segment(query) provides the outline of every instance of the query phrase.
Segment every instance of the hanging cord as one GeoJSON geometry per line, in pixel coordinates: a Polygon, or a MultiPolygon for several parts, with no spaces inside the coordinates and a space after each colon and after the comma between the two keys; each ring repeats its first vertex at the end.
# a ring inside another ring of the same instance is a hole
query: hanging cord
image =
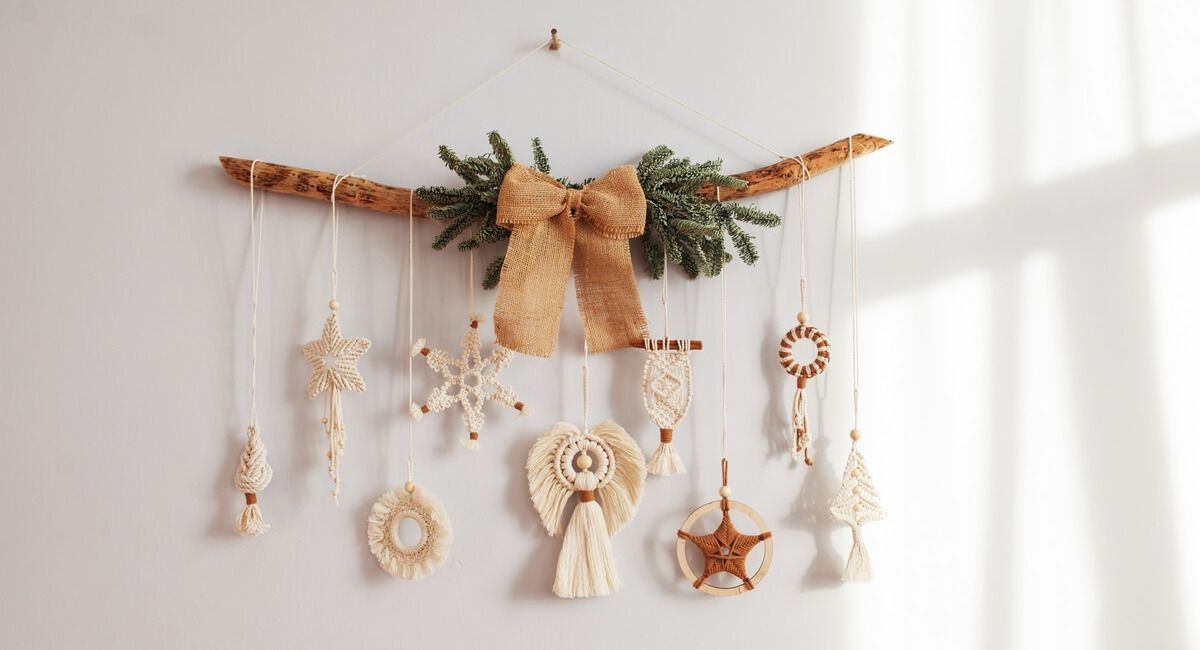
{"type": "Polygon", "coordinates": [[[666,264],[667,256],[667,246],[664,238],[663,245],[664,265],[661,286],[661,300],[663,308],[664,329],[663,342],[663,349],[669,349],[669,290],[668,285],[669,265],[666,264]]]}
{"type": "MultiPolygon", "coordinates": [[[[409,196],[408,249],[408,349],[412,349],[414,345],[414,325],[415,249],[414,239],[415,225],[415,219],[411,217],[413,204],[413,197],[415,193],[410,191],[409,196]]],[[[415,428],[415,418],[409,417],[408,422],[407,467],[407,481],[405,485],[406,490],[411,493],[415,484],[414,463],[414,447],[413,443],[415,428]]],[[[407,371],[408,377],[408,405],[414,405],[413,396],[413,354],[409,354],[407,371]]]]}
{"type": "Polygon", "coordinates": [[[850,229],[851,298],[852,342],[853,438],[857,440],[859,428],[859,353],[860,341],[859,336],[858,239],[856,205],[856,179],[852,135],[848,139],[848,146],[850,229]]]}
{"type": "Polygon", "coordinates": [[[583,347],[582,381],[583,397],[583,421],[584,425],[583,430],[586,433],[589,429],[589,368],[588,363],[589,351],[585,336],[583,347]]]}
{"type": "Polygon", "coordinates": [[[253,160],[250,167],[250,234],[252,310],[251,314],[250,371],[250,410],[246,444],[235,473],[234,484],[244,495],[245,505],[235,524],[235,531],[241,536],[256,536],[264,534],[270,527],[265,522],[257,502],[257,495],[268,486],[274,474],[267,458],[267,450],[261,439],[258,427],[257,406],[257,332],[260,276],[263,233],[265,195],[256,199],[254,188],[255,168],[259,160],[253,160]]]}
{"type": "MultiPolygon", "coordinates": [[[[721,456],[722,484],[719,493],[722,498],[723,506],[727,508],[727,502],[731,492],[728,480],[728,444],[727,411],[727,317],[726,274],[723,270],[720,276],[720,317],[721,361],[721,456]]],[[[720,188],[716,187],[715,201],[721,203],[720,188]]]]}
{"type": "Polygon", "coordinates": [[[330,193],[331,209],[331,288],[332,292],[330,308],[336,310],[338,285],[338,264],[339,230],[340,223],[336,195],[339,184],[351,175],[336,175],[330,193]]]}
{"type": "MultiPolygon", "coordinates": [[[[468,315],[470,320],[478,322],[480,318],[475,309],[475,283],[474,281],[475,269],[476,249],[471,249],[469,253],[468,272],[468,315]]],[[[410,199],[412,193],[410,191],[410,199]]]]}
{"type": "Polygon", "coordinates": [[[805,208],[804,188],[811,176],[807,165],[801,156],[794,156],[789,159],[795,160],[801,167],[802,180],[798,187],[798,215],[797,220],[800,233],[799,237],[800,289],[800,312],[807,312],[807,256],[805,208]]]}
{"type": "Polygon", "coordinates": [[[647,89],[665,98],[692,113],[782,160],[790,158],[757,140],[703,112],[687,103],[629,73],[615,65],[565,40],[560,38],[559,43],[569,47],[595,62],[647,89]]]}

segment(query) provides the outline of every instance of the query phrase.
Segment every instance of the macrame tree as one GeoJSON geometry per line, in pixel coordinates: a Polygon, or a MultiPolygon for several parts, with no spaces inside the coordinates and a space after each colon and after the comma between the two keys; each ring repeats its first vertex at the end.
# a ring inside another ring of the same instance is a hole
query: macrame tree
{"type": "MultiPolygon", "coordinates": [[[[667,260],[680,266],[690,278],[718,275],[733,256],[728,250],[729,243],[743,263],[753,265],[760,257],[753,237],[743,229],[744,224],[774,228],[780,224],[779,216],[753,206],[710,202],[696,193],[706,184],[732,189],[744,188],[747,182],[721,173],[721,159],[697,163],[676,156],[669,147],[659,146],[645,153],[635,169],[647,202],[646,229],[640,237],[646,268],[655,279],[662,275],[667,260]]],[[[496,205],[502,180],[516,159],[509,144],[495,131],[488,133],[491,153],[462,158],[447,146],[439,147],[439,157],[463,182],[463,187],[427,186],[416,189],[417,197],[431,205],[426,214],[430,219],[446,224],[432,245],[440,251],[458,239],[457,249],[465,252],[508,239],[510,231],[496,224],[496,205]]],[[[552,175],[550,163],[539,138],[532,139],[533,167],[544,174],[552,175]]],[[[482,284],[486,289],[497,286],[504,259],[501,255],[487,266],[482,284]]],[[[558,180],[569,188],[578,189],[595,179],[576,182],[561,176],[558,180]]]]}

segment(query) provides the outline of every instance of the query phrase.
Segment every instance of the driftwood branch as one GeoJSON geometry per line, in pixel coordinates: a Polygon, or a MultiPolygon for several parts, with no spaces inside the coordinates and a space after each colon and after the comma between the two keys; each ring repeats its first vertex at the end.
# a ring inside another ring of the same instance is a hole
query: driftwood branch
{"type": "MultiPolygon", "coordinates": [[[[300,168],[260,161],[255,166],[255,188],[329,202],[331,189],[336,177],[334,173],[300,168]]],[[[408,216],[411,190],[355,177],[345,178],[338,186],[337,199],[342,204],[395,215],[408,216]]],[[[722,200],[743,198],[780,190],[798,184],[802,178],[801,164],[795,160],[787,159],[769,166],[734,175],[748,182],[745,188],[736,190],[722,189],[722,200]]],[[[847,138],[796,157],[804,159],[811,177],[836,168],[847,161],[847,138]]],[[[252,160],[221,156],[220,161],[229,177],[248,185],[252,160]]],[[[862,156],[891,144],[889,139],[857,133],[852,137],[855,157],[862,156]]],[[[424,217],[428,205],[415,196],[411,198],[413,216],[424,217]]],[[[715,199],[715,189],[709,185],[701,188],[697,194],[710,200],[715,199]]]]}

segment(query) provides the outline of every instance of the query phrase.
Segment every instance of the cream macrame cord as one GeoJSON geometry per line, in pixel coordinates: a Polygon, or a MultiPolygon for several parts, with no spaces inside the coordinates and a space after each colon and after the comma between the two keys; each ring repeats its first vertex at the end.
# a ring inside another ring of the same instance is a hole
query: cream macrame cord
{"type": "MultiPolygon", "coordinates": [[[[669,270],[664,262],[661,284],[661,301],[663,309],[663,339],[656,341],[647,336],[643,341],[648,356],[643,371],[643,399],[645,408],[659,429],[660,443],[646,464],[649,474],[666,476],[685,473],[686,469],[681,457],[672,443],[674,430],[690,408],[693,396],[693,384],[690,357],[691,339],[679,340],[678,350],[672,350],[669,325],[669,295],[668,282],[669,270]]],[[[664,242],[663,253],[666,261],[667,250],[664,242]]]]}
{"type": "Polygon", "coordinates": [[[255,168],[259,160],[254,160],[250,167],[249,191],[250,199],[251,310],[250,345],[250,411],[246,444],[239,461],[234,480],[236,488],[244,494],[245,506],[239,515],[235,527],[236,532],[243,536],[258,536],[263,534],[271,527],[264,521],[258,502],[258,495],[267,488],[273,476],[273,471],[268,461],[266,448],[259,431],[257,404],[257,334],[260,276],[263,234],[263,216],[265,196],[255,199],[255,168]]]}

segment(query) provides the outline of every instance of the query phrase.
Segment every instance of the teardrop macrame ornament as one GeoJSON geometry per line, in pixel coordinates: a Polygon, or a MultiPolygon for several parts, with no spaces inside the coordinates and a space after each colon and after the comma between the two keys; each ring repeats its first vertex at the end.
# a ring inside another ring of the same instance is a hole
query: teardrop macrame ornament
{"type": "Polygon", "coordinates": [[[256,370],[257,366],[257,322],[263,227],[263,198],[256,201],[254,191],[254,172],[258,161],[254,160],[250,167],[250,234],[252,314],[251,324],[250,420],[247,430],[246,444],[240,457],[234,480],[235,487],[244,494],[245,504],[235,524],[235,531],[241,536],[261,536],[271,527],[265,521],[258,503],[258,495],[267,488],[273,477],[273,471],[268,461],[266,447],[262,440],[258,427],[256,370]]]}
{"type": "Polygon", "coordinates": [[[645,484],[646,469],[641,450],[623,428],[611,421],[604,421],[585,434],[572,424],[561,422],[539,437],[529,452],[526,468],[531,500],[546,529],[552,536],[563,534],[563,545],[559,555],[553,592],[563,598],[603,596],[617,591],[620,585],[612,551],[611,539],[634,515],[645,484]],[[573,493],[579,497],[564,534],[562,523],[563,512],[573,493]]]}
{"type": "Polygon", "coordinates": [[[689,353],[690,341],[681,342],[679,350],[666,349],[647,338],[645,344],[648,354],[643,374],[643,395],[645,407],[660,431],[660,443],[648,462],[647,469],[650,474],[667,476],[687,472],[682,459],[672,444],[674,428],[689,410],[693,395],[692,372],[689,353]]]}
{"type": "Polygon", "coordinates": [[[306,394],[310,400],[323,393],[325,397],[322,422],[328,442],[327,457],[329,461],[328,473],[333,483],[332,495],[336,504],[341,484],[339,468],[341,456],[344,450],[346,433],[344,426],[341,395],[342,391],[365,392],[365,382],[357,368],[358,361],[371,345],[369,340],[361,337],[343,338],[337,316],[339,305],[336,297],[338,284],[337,257],[339,222],[336,194],[338,185],[347,176],[338,176],[331,190],[331,203],[332,297],[329,303],[330,312],[324,324],[320,338],[303,344],[302,352],[312,371],[306,394]]]}
{"type": "Polygon", "coordinates": [[[806,465],[814,464],[809,454],[811,439],[808,424],[807,407],[805,392],[808,381],[825,371],[830,360],[830,345],[824,333],[815,327],[807,324],[808,315],[801,311],[798,317],[799,324],[784,335],[780,342],[779,355],[781,364],[786,372],[796,377],[796,389],[793,400],[791,419],[795,435],[793,451],[793,457],[802,456],[806,465]],[[812,361],[803,365],[794,357],[793,346],[798,340],[810,340],[817,350],[812,361]]]}
{"type": "Polygon", "coordinates": [[[849,177],[850,263],[851,269],[852,375],[852,396],[854,428],[850,431],[851,445],[841,484],[830,504],[830,511],[833,517],[851,528],[852,545],[843,574],[844,581],[870,581],[872,572],[869,555],[862,541],[861,529],[864,524],[884,519],[886,514],[858,445],[861,435],[859,428],[859,308],[858,285],[858,249],[856,199],[856,179],[852,137],[847,142],[849,177]]]}
{"type": "Polygon", "coordinates": [[[513,355],[512,351],[497,344],[488,357],[482,357],[477,319],[472,319],[462,342],[462,355],[456,358],[445,351],[427,348],[424,339],[417,339],[410,354],[424,356],[430,368],[443,376],[445,382],[432,391],[423,405],[411,405],[411,415],[417,419],[429,412],[441,412],[457,403],[462,409],[462,418],[469,437],[463,443],[467,449],[478,449],[480,433],[484,424],[484,404],[493,401],[515,409],[522,415],[528,415],[526,405],[520,401],[514,389],[500,382],[499,373],[509,365],[513,355]]]}
{"type": "Polygon", "coordinates": [[[409,483],[383,494],[372,507],[368,520],[367,532],[368,544],[383,570],[394,576],[406,579],[419,579],[431,574],[442,565],[448,556],[453,534],[450,520],[441,502],[421,487],[409,483]],[[398,536],[398,525],[405,519],[414,521],[420,529],[420,540],[412,546],[403,545],[398,536]]]}

